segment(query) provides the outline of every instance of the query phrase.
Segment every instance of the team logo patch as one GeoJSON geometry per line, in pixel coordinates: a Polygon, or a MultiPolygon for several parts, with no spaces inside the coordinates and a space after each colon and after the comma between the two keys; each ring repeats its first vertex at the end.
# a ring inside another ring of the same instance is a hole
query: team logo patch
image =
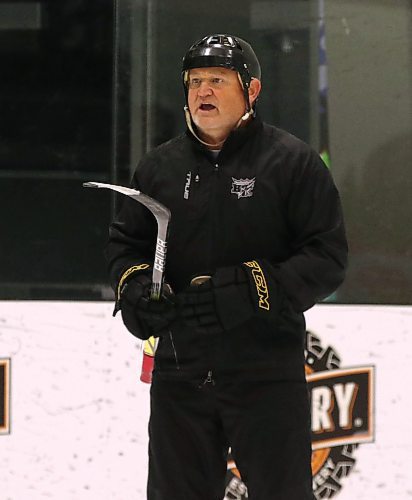
{"type": "MultiPolygon", "coordinates": [[[[306,337],[305,368],[310,397],[312,424],[312,469],[314,498],[317,500],[334,498],[344,486],[344,479],[351,473],[356,461],[355,454],[359,445],[374,441],[374,366],[362,366],[347,368],[340,368],[341,359],[331,346],[322,346],[320,338],[309,330],[306,337]]],[[[233,458],[229,457],[227,468],[225,500],[246,500],[248,496],[247,489],[242,480],[233,458]]]]}
{"type": "Polygon", "coordinates": [[[254,193],[255,178],[249,179],[248,178],[242,179],[237,179],[232,176],[232,181],[231,194],[237,194],[238,199],[243,198],[252,197],[254,193]]]}
{"type": "Polygon", "coordinates": [[[8,434],[10,431],[10,359],[0,359],[0,434],[8,434]]]}

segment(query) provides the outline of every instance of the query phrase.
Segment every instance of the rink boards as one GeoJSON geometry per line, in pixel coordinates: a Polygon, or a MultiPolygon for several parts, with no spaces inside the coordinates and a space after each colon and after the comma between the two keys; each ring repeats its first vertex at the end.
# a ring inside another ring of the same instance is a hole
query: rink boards
{"type": "MultiPolygon", "coordinates": [[[[0,301],[0,472],[1,498],[39,500],[44,498],[110,500],[145,500],[149,386],[140,382],[141,345],[123,328],[120,317],[112,318],[112,304],[107,302],[20,302],[0,301]]],[[[308,335],[307,372],[311,394],[312,416],[314,490],[317,498],[335,498],[339,500],[376,499],[394,500],[412,495],[410,411],[412,307],[319,305],[306,313],[308,335]]]]}

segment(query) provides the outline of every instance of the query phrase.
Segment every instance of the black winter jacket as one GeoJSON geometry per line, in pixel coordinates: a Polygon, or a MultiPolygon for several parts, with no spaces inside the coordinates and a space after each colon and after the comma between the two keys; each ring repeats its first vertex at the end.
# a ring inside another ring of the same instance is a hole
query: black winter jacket
{"type": "MultiPolygon", "coordinates": [[[[202,274],[211,274],[216,268],[253,261],[260,267],[266,281],[270,313],[259,311],[254,318],[234,330],[212,337],[187,329],[177,323],[172,332],[175,353],[170,337],[161,337],[155,360],[155,371],[159,376],[201,378],[211,370],[219,374],[241,375],[248,378],[302,379],[304,375],[304,351],[305,325],[303,312],[332,293],[343,280],[347,259],[347,245],[339,196],[329,171],[320,158],[310,147],[292,135],[255,119],[245,127],[232,132],[216,159],[188,132],[154,149],[140,163],[132,179],[132,186],[165,204],[172,212],[166,267],[166,280],[177,294],[188,286],[192,277],[202,274]]],[[[156,221],[147,209],[131,199],[125,199],[122,209],[110,227],[106,252],[112,284],[115,290],[122,274],[132,266],[146,262],[153,262],[156,236],[156,221]]]]}

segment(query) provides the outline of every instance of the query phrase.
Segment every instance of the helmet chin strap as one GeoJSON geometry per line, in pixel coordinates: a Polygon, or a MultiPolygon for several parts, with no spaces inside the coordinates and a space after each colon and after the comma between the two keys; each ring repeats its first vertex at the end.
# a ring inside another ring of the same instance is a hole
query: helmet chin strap
{"type": "Polygon", "coordinates": [[[246,122],[248,119],[254,115],[254,111],[252,107],[251,109],[244,114],[240,119],[237,124],[235,128],[237,128],[242,125],[242,123],[246,122]]]}
{"type": "Polygon", "coordinates": [[[210,144],[202,140],[194,130],[193,124],[190,112],[188,106],[185,106],[184,108],[186,123],[189,129],[192,134],[199,142],[208,147],[214,149],[220,149],[223,144],[226,141],[224,140],[214,144],[210,144]]]}
{"type": "MultiPolygon", "coordinates": [[[[186,122],[189,129],[192,134],[199,142],[208,147],[214,149],[220,149],[224,143],[226,139],[213,144],[208,143],[202,140],[196,132],[195,132],[192,119],[188,106],[185,106],[184,109],[186,122]]],[[[239,120],[234,128],[234,130],[238,128],[246,122],[254,114],[254,110],[251,109],[245,113],[239,120]]]]}

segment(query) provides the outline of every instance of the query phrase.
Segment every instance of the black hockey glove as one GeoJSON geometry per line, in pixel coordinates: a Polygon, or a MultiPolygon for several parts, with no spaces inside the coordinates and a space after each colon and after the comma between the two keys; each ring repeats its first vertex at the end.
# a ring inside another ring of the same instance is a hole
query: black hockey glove
{"type": "Polygon", "coordinates": [[[185,326],[191,327],[208,334],[216,334],[236,327],[250,319],[254,314],[253,298],[250,292],[250,286],[247,274],[243,266],[218,268],[211,278],[198,285],[192,285],[177,296],[178,306],[180,318],[185,326]]]}
{"type": "Polygon", "coordinates": [[[211,278],[198,286],[191,286],[177,296],[179,315],[183,323],[206,333],[217,333],[235,328],[255,316],[273,324],[278,324],[279,318],[279,313],[284,297],[275,278],[270,264],[264,260],[253,260],[237,266],[218,268],[211,278]]]}
{"type": "Polygon", "coordinates": [[[156,337],[168,333],[171,323],[176,319],[177,313],[175,305],[175,297],[169,285],[164,284],[161,296],[159,300],[154,300],[150,299],[151,282],[151,267],[142,271],[134,272],[126,282],[120,291],[120,299],[119,304],[121,311],[123,321],[126,327],[132,334],[141,339],[145,340],[152,336],[156,337]]]}

